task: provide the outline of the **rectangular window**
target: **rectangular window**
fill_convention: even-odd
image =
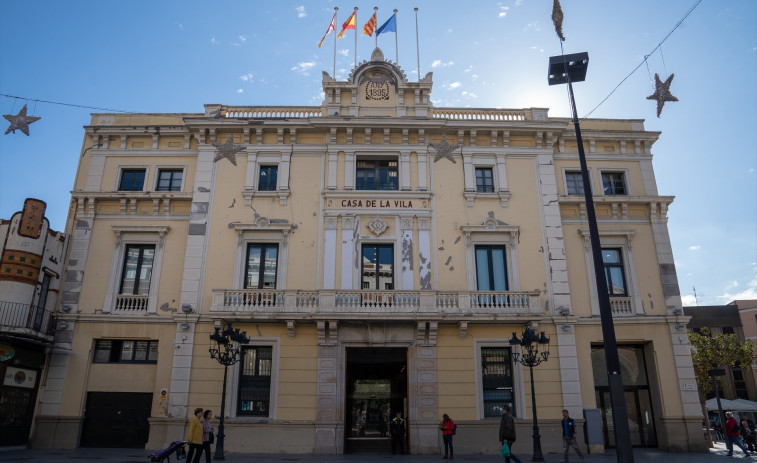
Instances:
[[[477,289],[480,291],[508,291],[507,270],[504,246],[495,246],[475,246],[476,271],[477,281]]]
[[[395,160],[358,160],[356,171],[356,190],[398,190],[398,162]]]
[[[628,195],[627,190],[625,185],[624,174],[623,172],[602,172],[601,175],[604,195]]]
[[[510,347],[481,347],[482,377],[484,417],[501,417],[503,405],[509,405],[510,413],[515,417],[511,352]]]
[[[119,185],[119,191],[143,191],[146,171],[145,169],[123,169],[121,172],[121,177]]]
[[[625,274],[621,252],[619,249],[602,249],[603,263],[607,282],[608,290],[610,296],[628,296],[625,278]]]
[[[476,191],[480,193],[494,193],[493,173],[492,168],[487,167],[475,168],[476,182]]]
[[[567,195],[585,195],[582,173],[580,172],[565,172],[566,185],[566,189]]]
[[[734,328],[731,326],[723,326],[721,329],[722,333],[727,334],[734,334]]]
[[[258,184],[258,191],[276,191],[277,185],[277,176],[278,166],[261,166],[259,175]]]
[[[97,339],[95,345],[93,363],[157,363],[158,353],[158,340],[153,340],[148,341],[142,340],[119,340]]]
[[[393,289],[393,246],[388,244],[382,245],[372,245],[363,245],[362,250],[362,266],[361,273],[362,277],[361,281],[362,283],[361,287],[368,290]]]
[[[158,176],[158,183],[155,191],[181,191],[183,175],[183,169],[160,169]]]
[[[245,276],[245,288],[258,289],[275,289],[276,287],[278,244],[249,244],[247,248],[247,256]]]
[[[126,250],[119,294],[126,295],[148,295],[149,293],[152,268],[155,254],[155,245],[127,245]]]
[[[243,346],[240,367],[237,415],[268,416],[270,407],[270,388],[272,368],[272,354],[273,348],[269,346]]]

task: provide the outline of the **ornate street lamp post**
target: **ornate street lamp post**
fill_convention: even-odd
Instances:
[[[239,344],[244,344],[250,342],[245,332],[240,332],[238,328],[234,330],[229,322],[226,329],[222,331],[217,326],[214,333],[210,335],[211,345],[209,349],[210,357],[217,360],[220,364],[224,366],[224,371],[222,395],[220,419],[218,429],[214,458],[220,460],[225,459],[224,452],[224,421],[226,396],[227,374],[228,366],[235,364],[239,361],[241,352],[239,348]]]
[[[533,371],[533,367],[547,361],[549,356],[549,347],[550,339],[546,337],[543,331],[538,335],[530,327],[525,327],[521,339],[517,338],[515,331],[509,342],[511,346],[521,345],[521,352],[512,352],[511,354],[514,361],[528,367],[530,371],[530,378],[532,405],[533,429],[533,454],[532,461],[545,461],[542,453],[537,415]]]

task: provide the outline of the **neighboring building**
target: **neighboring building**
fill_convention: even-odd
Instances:
[[[745,340],[745,330],[742,323],[744,316],[734,302],[721,306],[698,306],[684,307],[685,314],[691,318],[688,324],[689,329],[697,333],[701,332],[702,328],[708,328],[713,336],[722,333],[736,335],[739,340]],[[757,401],[757,388],[753,374],[749,368],[733,367],[727,367],[725,376],[721,378],[720,385],[722,391],[721,396],[726,399],[742,399]],[[714,390],[707,395],[707,399],[715,397]],[[754,323],[754,317],[751,322]]]
[[[186,436],[186,422],[195,406],[220,411],[223,368],[207,354],[213,329],[232,322],[252,339],[241,348],[242,362],[230,367],[226,408],[226,451],[335,454],[385,449],[387,418],[397,409],[406,417],[410,453],[439,453],[441,444],[438,422],[446,412],[459,424],[458,453],[495,452],[502,405],[512,404],[526,449],[532,416],[528,369],[512,363],[509,337],[529,325],[551,338],[551,357],[534,371],[544,451],[558,451],[562,408],[581,418],[584,409],[601,409],[607,446],[614,443],[599,318],[575,134],[569,119],[548,117],[548,109],[435,108],[430,102],[432,75],[413,83],[378,50],[341,82],[324,73],[322,106],[267,107],[208,105],[198,114],[94,114],[86,132],[66,231],[72,236],[62,300],[67,328],[58,331],[36,433],[35,447],[120,446],[159,448]],[[629,408],[633,444],[676,450],[705,450],[698,399],[666,222],[673,197],[658,195],[650,152],[660,133],[645,131],[642,120],[582,120],[602,242]]]
[[[757,300],[736,300],[730,303],[736,305],[739,311],[739,313],[743,330],[744,339],[750,339],[757,342]],[[756,358],[751,366],[751,374],[753,384],[757,384],[757,360]],[[751,399],[757,401],[757,394]]]
[[[65,235],[50,229],[48,220],[45,216],[46,202],[29,198],[24,201],[23,210],[16,213],[8,220],[0,220],[0,446],[22,445],[28,442],[36,407],[41,378],[46,367],[55,329],[53,315],[58,295],[66,244]]]

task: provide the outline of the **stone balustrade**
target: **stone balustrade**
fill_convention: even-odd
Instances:
[[[522,110],[475,108],[434,108],[431,116],[435,119],[468,120],[495,121],[523,121],[527,120],[527,116],[526,111]]]
[[[305,317],[319,314],[355,318],[367,318],[376,316],[389,315],[395,318],[411,318],[420,314],[427,316],[476,316],[540,314],[544,311],[539,292],[512,291],[508,292],[468,291],[447,291],[441,292],[425,291],[314,290],[310,291],[288,290],[244,289],[234,290],[222,289],[213,291],[211,314],[225,314],[243,316],[247,314],[262,318]]]
[[[149,300],[148,295],[117,295],[113,313],[122,314],[146,314]]]
[[[308,118],[323,117],[323,109],[319,106],[222,106],[220,116],[227,118]]]
[[[626,317],[635,315],[630,297],[610,297],[610,301],[611,311],[614,317]]]

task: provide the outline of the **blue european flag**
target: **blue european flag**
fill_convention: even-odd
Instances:
[[[376,37],[382,33],[389,32],[396,32],[396,17],[395,19],[396,14],[393,14],[376,32]]]

